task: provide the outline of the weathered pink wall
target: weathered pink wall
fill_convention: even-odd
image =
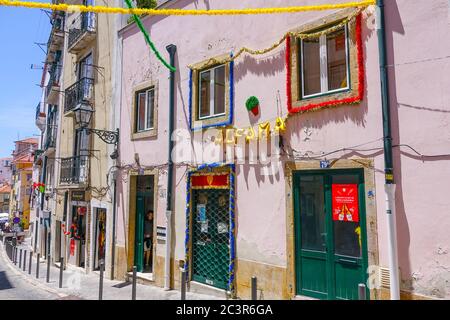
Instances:
[[[450,51],[448,0],[414,1],[387,1],[388,41],[396,44],[388,46],[389,64],[401,64],[389,69],[392,77],[391,92],[398,94],[392,100],[392,119],[394,131],[394,144],[408,144],[424,154],[444,154],[450,149],[449,60],[445,59],[401,65],[407,63],[448,56]],[[418,277],[417,292],[449,296],[449,285],[439,281],[449,277],[450,257],[448,253],[450,241],[450,220],[448,216],[450,181],[449,156],[423,160],[407,148],[395,149],[396,176],[398,183],[397,200],[400,262],[403,280],[408,281],[414,276]],[[381,266],[388,266],[387,255],[382,140],[383,135],[380,93],[378,49],[373,8],[369,8],[370,16],[362,22],[366,73],[366,91],[364,101],[358,106],[347,106],[296,116],[290,120],[285,142],[301,152],[309,151],[315,155],[372,142],[357,149],[382,148],[378,151],[337,153],[332,158],[357,156],[375,159],[376,195],[378,218],[378,235]],[[330,12],[309,12],[305,13],[264,16],[239,16],[151,17],[143,19],[152,39],[164,57],[169,58],[164,46],[172,43],[177,46],[176,99],[176,128],[188,128],[188,65],[247,46],[254,49],[266,48],[279,39],[286,31],[328,14]],[[121,125],[121,161],[123,165],[134,163],[134,153],[139,153],[142,166],[167,163],[168,137],[168,72],[149,50],[140,32],[134,26],[123,31],[123,59]],[[251,166],[237,166],[237,254],[239,258],[282,266],[286,266],[286,233],[285,180],[282,172],[274,177],[264,177]],[[235,105],[234,126],[244,127],[252,123],[244,103],[253,94],[260,99],[261,105],[259,122],[274,119],[279,113],[286,114],[286,77],[283,47],[261,57],[245,55],[235,61]],[[158,106],[158,138],[130,142],[132,87],[148,80],[157,80],[159,85]],[[175,1],[174,7],[186,9],[268,7],[315,4],[346,1],[296,1],[292,0],[274,1],[229,0],[191,1]],[[176,259],[184,259],[185,201],[185,168],[181,167],[176,170],[175,212],[176,238]],[[118,243],[124,243],[122,215],[128,210],[126,185],[119,185]],[[158,225],[163,225],[166,199],[160,199],[157,214]],[[165,188],[167,175],[160,175],[161,188]],[[426,287],[437,288],[432,293]]]
[[[405,282],[405,286],[412,285],[417,291],[442,297],[450,297],[450,220],[449,215],[450,165],[449,161],[450,139],[450,59],[450,13],[449,2],[445,0],[417,1],[413,4],[406,0],[387,1],[388,55],[392,110],[392,116],[394,144],[406,144],[411,146],[423,155],[448,155],[443,157],[422,158],[406,147],[395,150],[394,156],[398,188],[397,193],[397,205],[400,260],[403,280],[415,279],[413,284]],[[381,238],[380,247],[386,248],[385,239]],[[380,224],[380,229],[385,231],[385,224]],[[387,254],[382,250],[383,262]],[[381,209],[383,199],[378,197]]]

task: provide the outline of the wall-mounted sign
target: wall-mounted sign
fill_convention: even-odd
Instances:
[[[332,184],[332,204],[333,220],[336,221],[355,222],[359,222],[358,190],[358,184]]]
[[[164,240],[165,242],[166,238],[166,227],[158,226],[157,227],[157,240]]]
[[[72,191],[71,196],[71,200],[74,201],[85,201],[85,192],[83,191]]]
[[[206,189],[210,188],[217,189],[225,189],[229,188],[229,174],[206,174],[204,175],[193,175],[191,178],[191,183],[192,189]]]
[[[321,169],[326,169],[330,168],[330,161],[326,160],[324,161],[320,161],[320,165]]]
[[[227,224],[223,222],[219,222],[217,225],[217,230],[218,234],[221,234],[228,233],[228,226]]]
[[[206,220],[206,205],[202,204],[198,204],[197,207],[197,221],[200,222],[205,222]]]

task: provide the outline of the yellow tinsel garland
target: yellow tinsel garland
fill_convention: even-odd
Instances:
[[[127,8],[100,6],[73,5],[65,4],[58,4],[24,1],[0,0],[0,5],[4,6],[34,8],[45,9],[60,11],[69,11],[103,13],[115,14],[160,15],[211,15],[246,15],[269,14],[292,13],[310,11],[332,10],[339,9],[362,6],[367,6],[376,4],[375,0],[356,1],[337,4],[330,4],[303,6],[272,8],[237,9],[204,10],[182,9],[165,9]]]

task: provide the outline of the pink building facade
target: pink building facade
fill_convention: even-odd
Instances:
[[[115,278],[125,278],[135,265],[142,280],[161,287],[179,288],[181,269],[187,272],[190,291],[215,291],[221,296],[249,298],[251,278],[257,276],[259,297],[266,299],[291,299],[304,296],[323,299],[358,299],[358,284],[365,284],[370,299],[386,299],[389,295],[389,248],[384,183],[383,122],[376,6],[370,6],[358,12],[353,9],[273,15],[144,17],[143,22],[156,46],[168,60],[166,45],[175,44],[174,137],[175,141],[173,191],[168,191],[170,97],[169,72],[151,53],[135,23],[119,30],[118,67],[116,82],[120,131],[116,205]],[[449,4],[446,0],[421,1],[412,5],[409,0],[386,1],[386,36],[392,128],[399,272],[402,298],[450,298],[450,252],[449,183],[450,112],[450,71]],[[207,2],[179,1],[168,2],[165,6],[186,9],[219,9],[299,5],[298,1],[211,1]],[[222,159],[211,156],[211,148],[200,153],[198,136],[203,134],[204,148],[222,147]],[[264,49],[279,43],[276,48],[263,54],[244,53],[233,60],[240,48]],[[148,211],[153,211],[153,225],[145,222]],[[263,154],[269,144],[271,152],[270,162]],[[167,198],[172,194],[172,205],[168,214]],[[314,5],[317,1],[307,0],[300,5]],[[195,158],[188,150],[197,150]]]

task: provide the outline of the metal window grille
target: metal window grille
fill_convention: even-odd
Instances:
[[[193,190],[192,194],[193,198],[192,216],[192,280],[222,289],[228,289],[229,273],[230,253],[229,222],[230,224],[229,205],[230,189],[203,189],[199,190]]]

